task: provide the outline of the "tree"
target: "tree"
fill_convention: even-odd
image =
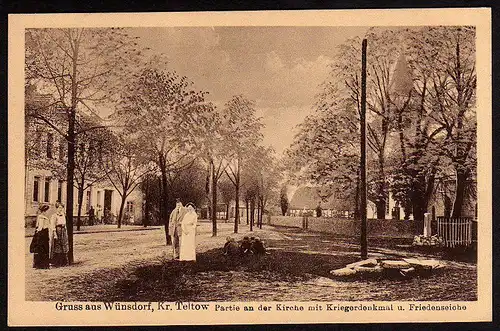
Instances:
[[[476,155],[476,111],[475,107],[476,95],[476,72],[475,27],[438,27],[424,29],[427,46],[420,42],[421,50],[428,53],[430,47],[434,48],[435,60],[432,74],[429,81],[428,103],[426,109],[431,112],[432,117],[444,131],[443,150],[444,154],[450,161],[455,173],[456,184],[453,205],[452,217],[460,217],[462,214],[468,183],[475,182],[477,164]]]
[[[160,215],[159,213],[161,201],[160,182],[160,178],[153,172],[145,175],[139,186],[144,196],[143,223],[144,227],[153,224],[159,224]]]
[[[124,206],[127,198],[141,182],[143,178],[153,170],[149,162],[142,153],[142,147],[137,144],[132,137],[128,137],[119,133],[115,141],[116,147],[112,154],[109,155],[105,161],[106,175],[109,181],[117,191],[121,198],[121,200],[117,223],[119,229],[122,223]]]
[[[79,120],[78,123],[82,123],[80,126],[82,129],[80,134],[76,137],[75,142],[76,146],[75,159],[74,186],[78,193],[77,230],[80,230],[83,201],[84,192],[95,184],[102,181],[107,176],[107,171],[102,162],[103,159],[114,152],[113,137],[109,129],[102,127],[94,120],[88,118]],[[59,178],[65,179],[64,168],[59,173]],[[87,128],[95,128],[90,130],[84,130]]]
[[[233,97],[230,101],[226,103],[223,115],[223,122],[226,132],[226,146],[232,156],[225,170],[226,174],[233,184],[235,188],[235,208],[234,233],[238,233],[239,215],[240,190],[241,186],[241,172],[242,162],[244,162],[245,154],[249,153],[253,146],[256,146],[263,137],[260,131],[263,126],[256,114],[254,102],[247,99],[243,95],[238,95]]]
[[[171,244],[171,238],[168,232],[169,214],[173,208],[172,203],[174,199],[168,187],[168,177],[190,166],[204,151],[203,141],[211,124],[209,116],[213,110],[212,106],[204,101],[205,92],[198,92],[192,89],[193,82],[188,81],[187,77],[181,77],[173,71],[160,70],[150,64],[148,67],[133,77],[122,93],[122,101],[116,115],[118,122],[123,124],[131,134],[135,135],[137,142],[141,145],[151,162],[155,163],[160,174],[162,202],[160,206],[160,214],[165,226],[166,240],[167,245]]]
[[[290,181],[298,185],[305,183],[320,185],[325,187],[336,186],[338,190],[347,193],[357,190],[356,184],[358,180],[359,166],[359,127],[357,117],[357,110],[351,100],[334,97],[340,96],[339,91],[332,83],[326,83],[323,92],[319,95],[314,112],[310,115],[299,125],[299,129],[290,148],[286,152],[284,163],[290,175]],[[357,200],[353,199],[351,203],[357,207]]]
[[[205,179],[205,168],[201,160],[195,160],[191,165],[175,173],[170,171],[168,178],[168,188],[172,195],[179,198],[186,203],[191,202],[200,207],[206,200],[205,195],[205,189],[203,184]]]
[[[234,190],[235,192],[235,188],[232,182],[227,179],[219,181],[219,190],[221,194],[221,197],[223,201],[226,206],[226,222],[229,218],[229,206],[235,195]]]
[[[387,30],[371,29],[365,37],[368,41],[367,66],[368,75],[367,88],[367,144],[372,158],[376,160],[374,164],[376,170],[369,173],[371,175],[368,198],[375,203],[377,211],[377,218],[384,218],[386,201],[388,196],[387,186],[386,155],[388,141],[393,122],[391,93],[392,72],[397,60],[398,48],[402,43],[404,35],[398,30]],[[327,84],[323,96],[330,100],[343,100],[348,103],[349,107],[357,110],[356,115],[347,116],[345,119],[351,122],[351,127],[358,126],[360,106],[361,86],[360,76],[361,70],[360,56],[361,40],[354,37],[341,46],[332,66],[331,78]]]
[[[205,126],[205,133],[202,139],[199,143],[200,148],[202,152],[201,156],[205,163],[207,168],[206,186],[209,205],[210,215],[212,223],[212,236],[217,236],[217,210],[218,184],[221,177],[224,174],[228,164],[227,161],[230,157],[225,140],[228,139],[227,131],[223,124],[222,117],[216,108],[211,106],[211,112],[207,113],[208,117]]]
[[[475,95],[475,56],[473,30],[443,27],[441,28],[424,28],[408,30],[406,54],[401,56],[395,71],[393,95],[393,109],[400,146],[401,161],[399,169],[395,169],[391,184],[395,199],[403,205],[406,211],[413,210],[417,232],[421,233],[423,226],[423,214],[428,211],[429,204],[436,191],[438,176],[442,182],[450,177],[450,168],[455,170],[456,189],[455,200],[458,206],[456,215],[460,215],[464,197],[464,191],[471,192],[459,184],[474,183],[476,163],[475,152],[475,144],[476,140],[474,99]],[[443,195],[446,213],[451,210],[450,194]],[[441,182],[441,191],[448,192],[449,188]],[[460,169],[465,169],[466,176],[461,176]],[[408,64],[404,63],[407,56]],[[459,37],[463,34],[468,37]],[[461,52],[462,46],[465,52]]]
[[[281,172],[278,165],[278,161],[275,155],[275,151],[270,147],[266,148],[260,148],[258,152],[260,164],[259,170],[260,180],[259,194],[260,200],[260,214],[259,225],[262,229],[263,217],[264,213],[269,213],[268,206],[271,201],[277,205],[279,198],[279,183],[281,180]]]
[[[73,247],[73,194],[75,163],[76,139],[81,132],[77,123],[77,114],[81,112],[86,113],[96,114],[98,105],[108,102],[116,101],[116,94],[121,88],[131,70],[135,69],[142,53],[137,49],[135,40],[127,35],[122,29],[106,28],[71,28],[67,29],[26,29],[26,79],[31,83],[37,86],[46,94],[51,95],[53,101],[44,107],[32,112],[30,116],[44,122],[67,141],[67,186],[66,209],[69,249],[69,260],[71,264],[74,260]],[[64,115],[64,125],[60,126],[50,115],[55,109]]]
[[[287,188],[285,184],[281,189],[280,194],[280,206],[282,214],[282,216],[286,216],[288,209],[289,203],[287,193]]]

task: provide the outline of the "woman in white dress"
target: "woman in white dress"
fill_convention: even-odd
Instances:
[[[181,226],[182,228],[182,234],[180,246],[180,252],[179,261],[196,261],[196,233],[197,219],[198,217],[193,203],[189,203],[185,206],[187,211],[182,220]]]

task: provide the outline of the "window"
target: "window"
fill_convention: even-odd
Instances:
[[[49,177],[45,179],[44,186],[44,202],[49,202],[50,200],[50,185],[51,177],[50,179]]]
[[[65,146],[66,140],[63,138],[61,138],[59,142],[59,160],[62,161],[64,160],[65,154]]]
[[[57,197],[57,201],[62,202],[62,191],[63,181],[61,180],[59,180],[58,183]]]
[[[53,157],[52,153],[53,147],[53,135],[52,133],[48,133],[47,135],[47,139],[46,152],[47,158],[51,158]]]
[[[89,190],[91,189],[87,190],[86,195],[86,206],[87,212],[90,208],[91,204],[91,190]]]
[[[126,210],[127,213],[133,213],[134,211],[134,202],[132,201],[127,201]]]
[[[39,200],[39,186],[40,178],[38,177],[34,177],[33,188],[33,200],[34,202],[38,202]]]
[[[34,151],[34,154],[37,156],[39,156],[41,152],[41,148],[42,132],[38,130],[35,133]]]

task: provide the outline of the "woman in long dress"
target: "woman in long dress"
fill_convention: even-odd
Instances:
[[[48,269],[50,265],[49,263],[50,261],[49,257],[50,255],[50,243],[49,234],[51,231],[51,225],[46,213],[49,208],[49,205],[41,205],[39,208],[39,213],[37,217],[36,224],[36,231],[34,240],[37,240],[34,249],[34,256],[33,267],[39,269]]]
[[[196,229],[198,216],[197,215],[194,204],[188,203],[186,206],[187,211],[182,220],[181,226],[182,228],[182,234],[180,246],[180,252],[179,261],[196,261]]]
[[[56,266],[64,266],[68,264],[68,255],[69,247],[67,231],[66,226],[66,218],[64,212],[64,205],[61,203],[56,203],[57,212],[52,215],[51,220],[51,226],[53,230],[53,243],[52,247],[51,254],[52,263]]]

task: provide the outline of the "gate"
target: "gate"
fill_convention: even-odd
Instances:
[[[472,218],[466,217],[453,218],[437,217],[437,232],[438,236],[442,238],[444,242],[445,247],[469,246],[472,244],[473,238],[472,224],[473,222]]]

